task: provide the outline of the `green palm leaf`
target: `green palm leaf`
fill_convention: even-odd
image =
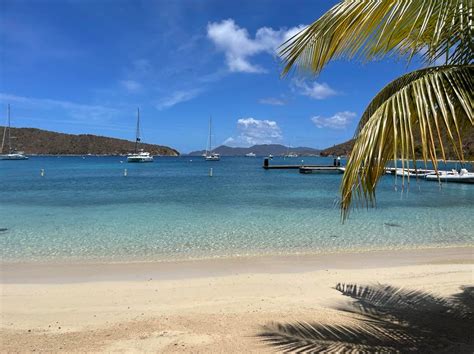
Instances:
[[[344,219],[348,214],[350,206],[355,196],[357,200],[373,204],[375,200],[375,190],[378,180],[384,173],[384,167],[388,161],[401,158],[403,168],[406,160],[415,160],[415,136],[421,137],[421,151],[425,162],[431,160],[436,170],[439,157],[438,146],[442,159],[446,160],[446,144],[450,145],[459,159],[464,160],[462,147],[463,133],[474,126],[473,104],[474,98],[474,65],[465,66],[446,66],[423,69],[405,75],[395,80],[384,88],[369,105],[361,118],[354,147],[348,161],[341,186],[341,207]]]
[[[418,53],[423,55],[425,61],[429,64],[441,58],[447,64],[457,65],[471,63],[473,59],[473,9],[472,0],[416,0],[412,1],[400,0],[366,1],[356,0],[346,0],[336,5],[316,21],[283,44],[280,53],[286,65],[283,72],[285,75],[295,64],[301,69],[307,69],[318,74],[328,61],[343,57],[350,58],[357,57],[369,60],[381,58],[387,54],[407,55],[409,58]]]

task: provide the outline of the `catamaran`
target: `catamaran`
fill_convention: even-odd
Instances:
[[[11,137],[10,120],[10,106],[8,103],[8,121],[6,126],[5,127],[2,140],[2,143],[0,151],[0,160],[27,160],[28,158],[29,157],[25,156],[23,152],[19,151],[15,151],[12,147],[11,139],[15,137]],[[4,154],[3,155],[3,150],[5,143],[6,138],[7,139],[8,145],[8,153]]]
[[[209,121],[209,129],[208,146],[206,147],[206,151],[204,157],[206,161],[219,161],[220,159],[220,154],[215,152],[213,152],[212,145],[212,119],[210,116]]]
[[[152,162],[154,161],[153,157],[149,152],[145,152],[143,149],[139,149],[139,143],[141,142],[140,133],[140,112],[138,107],[137,112],[137,117],[136,136],[134,153],[127,156],[127,162],[135,163]]]

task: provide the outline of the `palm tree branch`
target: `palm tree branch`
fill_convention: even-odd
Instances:
[[[384,173],[384,167],[388,161],[402,159],[402,169],[406,160],[415,161],[415,136],[419,136],[421,141],[421,151],[425,164],[429,159],[437,171],[438,153],[436,147],[440,147],[442,159],[446,160],[446,147],[450,146],[459,160],[464,161],[463,148],[463,132],[474,126],[473,110],[474,94],[474,64],[464,66],[445,66],[422,69],[405,75],[395,80],[385,87],[372,101],[363,114],[356,132],[356,140],[346,168],[341,187],[341,207],[343,219],[347,217],[354,196],[367,204],[375,204],[375,188],[379,179]]]
[[[330,60],[344,57],[349,58],[357,57],[367,60],[376,59],[388,54],[408,55],[408,61],[416,54],[421,54],[425,62],[430,64],[444,57],[447,64],[468,64],[473,62],[473,50],[472,0],[446,0],[416,1],[392,0],[379,1],[345,0],[333,7],[319,19],[282,44],[280,53],[285,63],[283,74],[287,74],[295,64],[301,69],[307,69],[318,74]]]

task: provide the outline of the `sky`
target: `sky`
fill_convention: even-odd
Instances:
[[[213,141],[215,145],[244,146],[267,143],[324,148],[351,139],[358,121],[371,99],[389,82],[412,69],[401,58],[389,58],[371,63],[343,60],[331,62],[319,76],[281,76],[283,65],[277,54],[279,45],[330,9],[337,1],[275,0],[230,1],[200,0],[94,0],[1,0],[0,5],[0,126],[6,121],[7,104],[11,105],[12,126],[31,127],[73,134],[87,133],[133,140],[135,136],[136,112],[139,106],[141,114],[142,142],[171,146],[183,153],[206,148],[209,116],[213,121]]]

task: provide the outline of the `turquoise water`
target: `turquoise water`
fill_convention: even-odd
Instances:
[[[262,170],[262,158],[223,157],[220,162],[205,162],[200,157],[156,158],[153,164],[122,164],[123,157],[32,157],[27,161],[0,161],[0,230],[0,235],[3,261],[145,261],[245,255],[323,252],[347,250],[450,246],[472,244],[474,233],[472,226],[474,194],[474,185],[443,184],[441,189],[436,182],[412,181],[408,191],[401,192],[401,178],[396,192],[394,176],[383,177],[378,190],[376,209],[354,211],[349,221],[342,225],[336,204],[341,175],[300,175],[297,170]],[[332,159],[304,158],[305,163],[331,163]],[[299,159],[274,159],[273,163],[296,163]],[[208,177],[209,167],[213,168],[213,177]],[[40,169],[45,169],[45,177],[40,177]],[[124,168],[128,168],[128,177],[123,176]]]

